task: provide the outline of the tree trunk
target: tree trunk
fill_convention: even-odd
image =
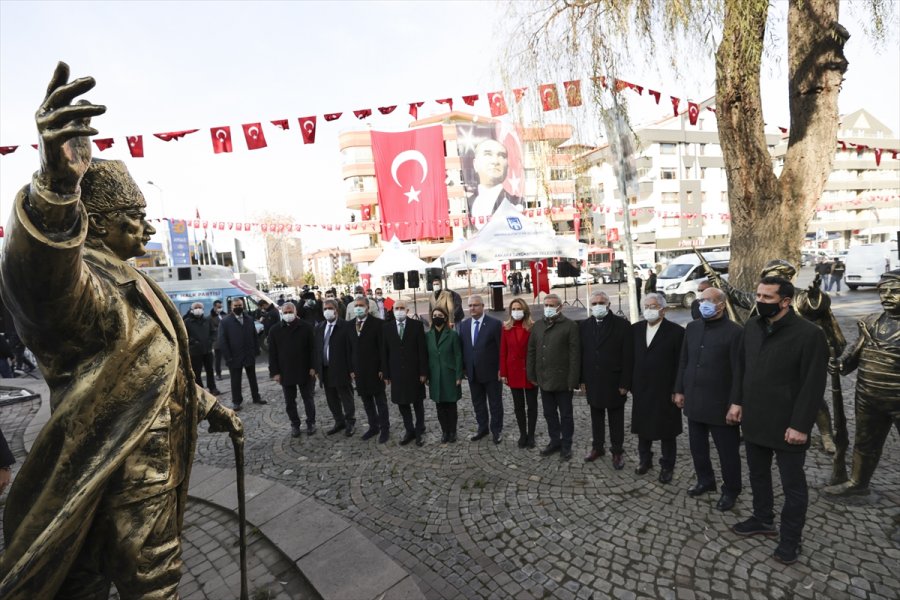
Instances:
[[[719,135],[728,182],[728,193],[732,218],[730,280],[738,289],[754,290],[764,263],[776,258],[784,258],[797,264],[807,225],[821,194],[833,160],[838,117],[837,96],[847,63],[841,51],[848,34],[836,23],[839,0],[792,0],[789,8],[788,31],[791,125],[789,145],[781,178],[776,177],[765,139],[760,87],[761,63],[768,8],[768,0],[725,0],[723,37],[716,54],[717,89],[716,104]]]

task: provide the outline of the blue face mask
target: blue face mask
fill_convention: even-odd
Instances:
[[[704,319],[708,319],[715,316],[717,312],[717,308],[715,303],[708,301],[702,301],[699,305],[699,311],[701,315]]]

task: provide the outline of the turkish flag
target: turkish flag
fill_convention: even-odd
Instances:
[[[479,98],[479,95],[475,94],[477,95],[472,95],[462,96],[463,102],[468,105],[473,107]]]
[[[490,107],[491,115],[495,117],[507,114],[508,110],[502,90],[495,92],[491,92],[487,94],[488,100]]]
[[[564,89],[566,96],[568,107],[577,107],[582,105],[582,100],[580,84],[580,80],[564,81]]]
[[[453,109],[453,102],[452,98],[447,98],[443,99],[439,99],[435,100],[435,102],[440,104],[444,104],[448,106],[450,111],[454,110]]]
[[[309,116],[307,117],[303,117],[298,119],[304,144],[311,144],[315,143],[316,125],[317,116]]]
[[[409,104],[409,112],[410,116],[414,119],[418,119],[418,109],[423,106],[424,102],[415,102]]]
[[[337,113],[333,113],[325,114],[324,117],[326,121],[330,122],[336,120],[340,118],[342,114],[343,113],[339,112]]]
[[[672,96],[670,96],[671,101],[673,109],[673,114],[676,118],[678,116],[679,112],[680,99],[676,97]]]
[[[658,105],[660,101],[661,96],[661,92],[650,89],[648,89],[648,94],[654,97],[656,104]]]
[[[279,120],[274,120],[270,121],[273,125],[278,127],[283,130],[289,130],[289,123],[288,119],[281,119]]]
[[[691,125],[696,125],[697,123],[699,112],[699,107],[697,103],[692,102],[688,101],[688,111],[689,121]]]
[[[264,134],[261,128],[261,123],[242,124],[248,150],[253,150],[267,147],[267,145]]]
[[[881,162],[881,159],[883,150],[880,148],[875,148],[873,149],[875,156],[875,161],[877,166],[880,166]]]
[[[156,137],[161,140],[166,142],[175,140],[176,141],[188,135],[200,131],[197,129],[191,129],[189,130],[185,130],[169,132],[158,133],[152,134]]]
[[[366,221],[371,220],[372,205],[363,205],[361,208],[361,218]]]
[[[549,276],[547,264],[547,259],[537,261],[533,261],[530,265],[532,283],[533,295],[536,299],[540,292],[550,293]]]
[[[354,110],[353,112],[356,117],[361,120],[369,117],[373,114],[371,109],[361,109],[359,110]]]
[[[17,146],[0,146],[0,156],[5,156],[5,155],[13,153],[19,147]]]
[[[103,151],[113,146],[114,142],[113,138],[96,138],[92,140],[96,145],[99,151]]]
[[[642,95],[643,87],[620,79],[614,79],[614,89],[617,93],[626,88],[632,89],[634,91],[639,95]]]
[[[383,115],[386,115],[392,113],[397,107],[397,105],[394,105],[390,106],[378,107],[378,111]]]
[[[524,88],[517,88],[513,89],[513,91],[516,103],[522,102],[521,101],[527,89],[527,87],[522,87]]]
[[[445,184],[446,170],[444,152],[443,127],[439,125],[394,133],[388,132],[371,132],[376,178],[378,182],[378,201],[382,226],[382,236],[388,237],[387,223],[395,223],[392,233],[402,241],[443,237],[449,235],[450,229],[441,221],[449,212],[447,189]]]
[[[144,157],[143,142],[143,135],[137,135],[135,136],[128,136],[127,141],[129,146],[129,150],[132,157]]]
[[[543,111],[557,110],[560,106],[559,99],[555,84],[544,84],[539,86],[539,90]]]
[[[212,144],[214,153],[231,153],[233,149],[231,135],[229,126],[223,126],[221,127],[215,127],[210,129]]]

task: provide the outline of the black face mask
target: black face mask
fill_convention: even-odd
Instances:
[[[234,307],[232,310],[234,314],[239,316],[240,315],[243,313],[243,307]]]
[[[436,316],[432,318],[432,323],[434,326],[441,327],[446,323],[446,321],[445,317],[440,316]]]
[[[759,315],[766,318],[770,318],[776,315],[781,309],[780,304],[778,303],[766,303],[757,301],[756,303],[757,311]]]

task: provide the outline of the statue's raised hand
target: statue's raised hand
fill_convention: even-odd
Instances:
[[[46,97],[35,115],[39,136],[39,147],[42,183],[54,192],[68,194],[75,192],[91,160],[90,137],[98,133],[90,124],[91,117],[105,113],[106,106],[90,104],[86,99],[72,105],[73,99],[95,87],[95,80],[91,77],[79,78],[69,83],[69,65],[59,62],[47,89]]]

